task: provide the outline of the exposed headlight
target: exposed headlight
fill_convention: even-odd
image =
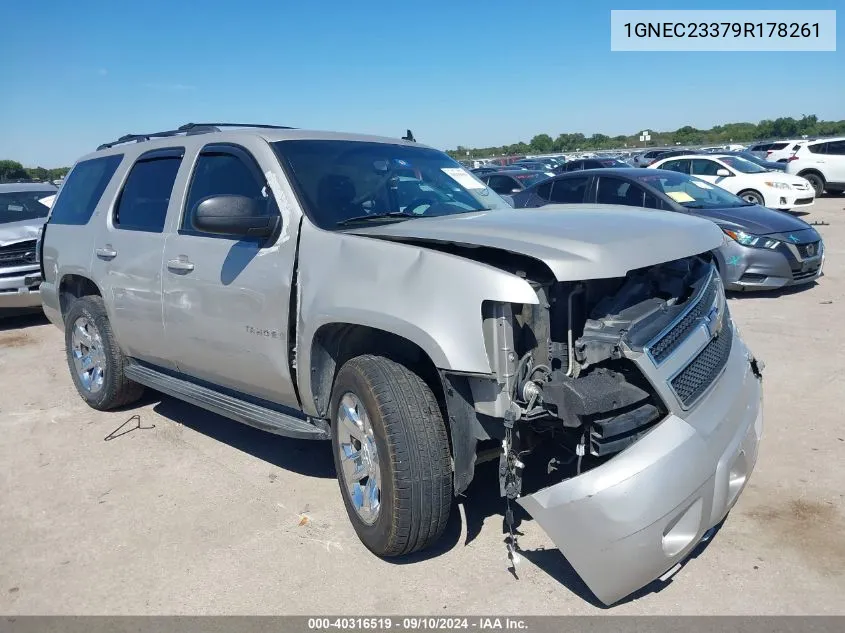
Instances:
[[[778,240],[763,236],[759,236],[747,233],[743,231],[736,231],[723,228],[723,232],[738,243],[744,246],[759,248],[775,249],[782,243]]]
[[[763,183],[770,187],[778,189],[791,189],[791,186],[789,184],[782,182],[771,181],[767,181]]]

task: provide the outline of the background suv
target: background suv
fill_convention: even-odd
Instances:
[[[821,140],[801,145],[787,163],[787,173],[801,176],[810,182],[815,191],[816,196],[820,196],[825,190],[831,193],[845,191],[845,137],[840,137]]]
[[[38,288],[41,280],[37,258],[36,243],[40,229],[49,213],[49,198],[58,191],[53,185],[46,183],[16,183],[12,184],[0,184],[0,316],[12,309],[22,309],[39,308],[41,304]]]

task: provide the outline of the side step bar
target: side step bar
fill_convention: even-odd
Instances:
[[[129,379],[156,390],[223,416],[267,432],[293,438],[323,440],[330,438],[328,425],[321,420],[295,416],[233,396],[225,394],[182,378],[176,377],[144,365],[132,362],[125,367],[125,375]]]

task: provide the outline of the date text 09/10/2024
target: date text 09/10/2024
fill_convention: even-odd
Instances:
[[[523,619],[504,617],[478,617],[474,618],[460,617],[405,617],[401,618],[379,617],[319,617],[308,619],[307,625],[309,630],[322,631],[337,630],[473,630],[502,631],[507,630],[527,630],[527,623]]]

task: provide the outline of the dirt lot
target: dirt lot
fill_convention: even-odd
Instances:
[[[360,545],[344,513],[327,444],[290,440],[258,432],[154,393],[128,411],[101,413],[88,409],[76,395],[65,364],[62,333],[38,316],[0,323],[0,614],[329,613],[370,614],[434,613],[595,614],[602,610],[535,522],[525,521],[520,544],[526,552],[515,579],[508,571],[494,467],[478,473],[468,500],[456,509],[442,548],[409,561],[387,562],[375,558]],[[819,228],[827,243],[826,276],[811,288],[769,295],[733,297],[730,307],[748,343],[765,364],[765,432],[758,466],[746,491],[717,536],[669,584],[654,584],[610,613],[677,614],[845,613],[845,429],[842,422],[845,384],[845,197],[826,197],[804,219],[830,222]]]

